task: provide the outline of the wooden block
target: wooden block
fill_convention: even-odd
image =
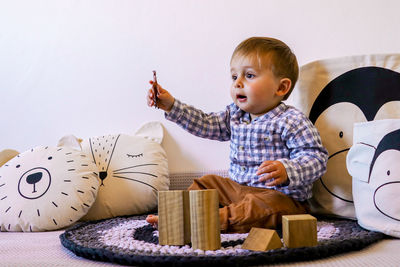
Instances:
[[[301,214],[299,215],[286,215],[282,216],[282,223],[283,239],[286,246],[290,248],[316,246],[317,244],[317,219],[309,214]]]
[[[190,236],[190,219],[189,192],[184,190],[173,190],[169,191],[158,191],[158,213],[159,219],[158,223],[159,239],[159,245],[182,245],[189,244],[191,239]]]
[[[211,250],[215,250],[221,247],[220,233],[219,204],[218,193],[214,188],[209,190],[193,190],[189,191],[190,201],[190,210],[191,232],[192,249]]]
[[[257,228],[253,227],[250,231],[248,236],[244,242],[241,249],[245,249],[257,251],[263,251],[281,248],[283,245],[280,238],[275,230],[269,229]]]

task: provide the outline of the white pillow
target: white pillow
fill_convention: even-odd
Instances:
[[[42,231],[59,229],[70,225],[85,215],[95,200],[99,185],[96,165],[92,161],[90,155],[85,154],[80,151],[65,147],[37,147],[18,155],[9,161],[0,168],[0,231]]]
[[[352,178],[349,174],[346,167],[346,156],[353,143],[353,123],[393,118],[400,118],[400,93],[398,89],[400,85],[400,54],[382,54],[380,55],[367,55],[346,57],[315,61],[301,67],[298,81],[294,90],[288,100],[289,104],[296,106],[306,114],[319,130],[323,144],[327,148],[329,155],[326,174],[314,183],[313,190],[313,197],[310,204],[312,213],[326,214],[356,219],[352,190]]]
[[[169,189],[168,165],[166,153],[161,146],[163,135],[163,128],[159,122],[150,122],[141,127],[134,136],[123,134],[100,136],[87,139],[82,142],[82,150],[91,155],[98,168],[101,183],[96,201],[83,220],[94,220],[126,215],[142,214],[151,211],[156,208],[158,191]]]
[[[358,224],[367,229],[374,231],[379,231],[395,237],[400,238],[400,196],[399,192],[400,188],[400,166],[398,163],[400,159],[400,119],[386,119],[360,123],[355,123],[354,128],[354,142],[347,156],[347,165],[349,172],[353,178],[353,196]]]

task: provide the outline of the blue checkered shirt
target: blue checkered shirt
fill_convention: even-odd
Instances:
[[[280,103],[277,107],[265,114],[252,120],[249,114],[240,109],[233,103],[223,111],[215,113],[205,113],[176,99],[171,111],[164,114],[167,119],[176,123],[190,133],[203,138],[222,141],[230,141],[230,162],[229,175],[231,179],[243,185],[258,187],[266,187],[264,183],[258,182],[259,176],[255,173],[264,160],[279,160],[285,166],[288,177],[288,183],[274,187],[268,187],[279,191],[299,201],[303,201],[312,197],[312,184],[325,173],[328,155],[327,151],[323,146],[317,129],[304,114],[293,107]]]

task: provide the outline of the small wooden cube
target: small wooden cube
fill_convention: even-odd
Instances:
[[[257,228],[253,227],[250,231],[248,236],[244,242],[241,249],[245,249],[257,251],[263,251],[281,248],[283,245],[280,238],[275,230],[261,228]]]
[[[282,224],[283,238],[285,245],[289,248],[304,247],[317,246],[317,219],[309,214],[301,214],[299,215],[286,215],[282,216]]]
[[[189,192],[184,190],[173,190],[169,191],[158,191],[158,213],[159,219],[158,223],[159,239],[159,245],[182,245],[189,244],[191,239],[190,232],[190,215]]]
[[[221,247],[220,232],[219,205],[219,199],[217,190],[213,189],[206,190],[193,190],[189,191],[190,201],[190,210],[191,232],[192,249],[211,250],[216,250]]]

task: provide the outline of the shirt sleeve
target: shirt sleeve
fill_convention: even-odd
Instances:
[[[226,141],[230,140],[230,116],[229,107],[224,111],[216,113],[206,113],[189,105],[183,103],[177,99],[175,99],[173,106],[170,112],[165,113],[165,118],[170,121],[174,122],[187,131],[192,134],[200,137],[209,139],[222,141]]]
[[[287,187],[288,189],[310,185],[325,173],[328,157],[328,152],[323,146],[318,131],[308,118],[302,116],[288,122],[290,127],[284,137],[287,146],[290,151],[290,159],[279,159],[283,164],[285,166],[288,177],[288,183]]]

